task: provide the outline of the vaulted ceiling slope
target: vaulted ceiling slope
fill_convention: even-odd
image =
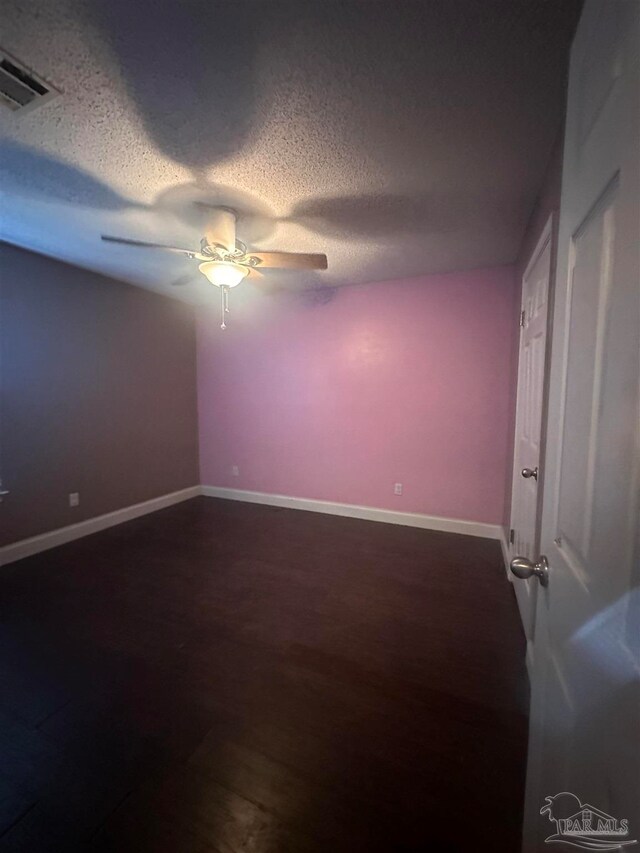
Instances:
[[[240,213],[238,236],[256,248],[327,253],[328,273],[280,274],[288,282],[345,284],[513,262],[562,116],[569,46],[579,12],[579,2],[534,0],[258,0],[4,0],[1,46],[63,92],[59,97],[27,113],[0,108],[1,227],[4,240],[194,302],[205,299],[210,290],[205,280],[178,290],[169,286],[189,262],[181,258],[100,243],[101,232],[197,248],[203,230],[198,198],[234,206]]]

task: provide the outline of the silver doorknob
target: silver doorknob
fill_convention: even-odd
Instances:
[[[526,479],[532,478],[537,481],[538,477],[538,466],[533,469],[527,468],[526,467],[521,470],[521,476]]]
[[[549,582],[549,577],[548,562],[545,555],[541,555],[537,563],[535,563],[524,557],[517,556],[511,560],[510,565],[511,572],[520,579],[527,579],[533,576],[537,577],[542,587],[547,587]]]

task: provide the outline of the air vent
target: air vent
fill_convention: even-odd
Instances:
[[[14,111],[30,109],[56,96],[59,92],[40,78],[9,54],[0,49],[0,102],[7,106]]]

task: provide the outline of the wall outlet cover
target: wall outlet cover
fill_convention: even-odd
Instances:
[[[79,504],[79,493],[69,493],[69,506],[72,507],[77,507]]]
[[[403,487],[402,483],[395,483],[394,486],[394,494],[397,495],[402,495],[403,491]]]

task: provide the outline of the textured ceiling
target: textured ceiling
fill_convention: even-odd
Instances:
[[[356,0],[261,0],[4,0],[1,45],[64,92],[59,98],[25,114],[0,108],[1,229],[7,241],[191,301],[206,301],[212,289],[196,271],[191,284],[172,288],[170,282],[191,269],[188,259],[101,243],[98,235],[106,233],[197,248],[202,231],[201,210],[192,201],[203,199],[234,205],[241,213],[238,236],[255,248],[327,252],[330,267],[327,273],[269,273],[274,285],[345,284],[513,262],[561,119],[568,50],[580,3],[524,0]]]

